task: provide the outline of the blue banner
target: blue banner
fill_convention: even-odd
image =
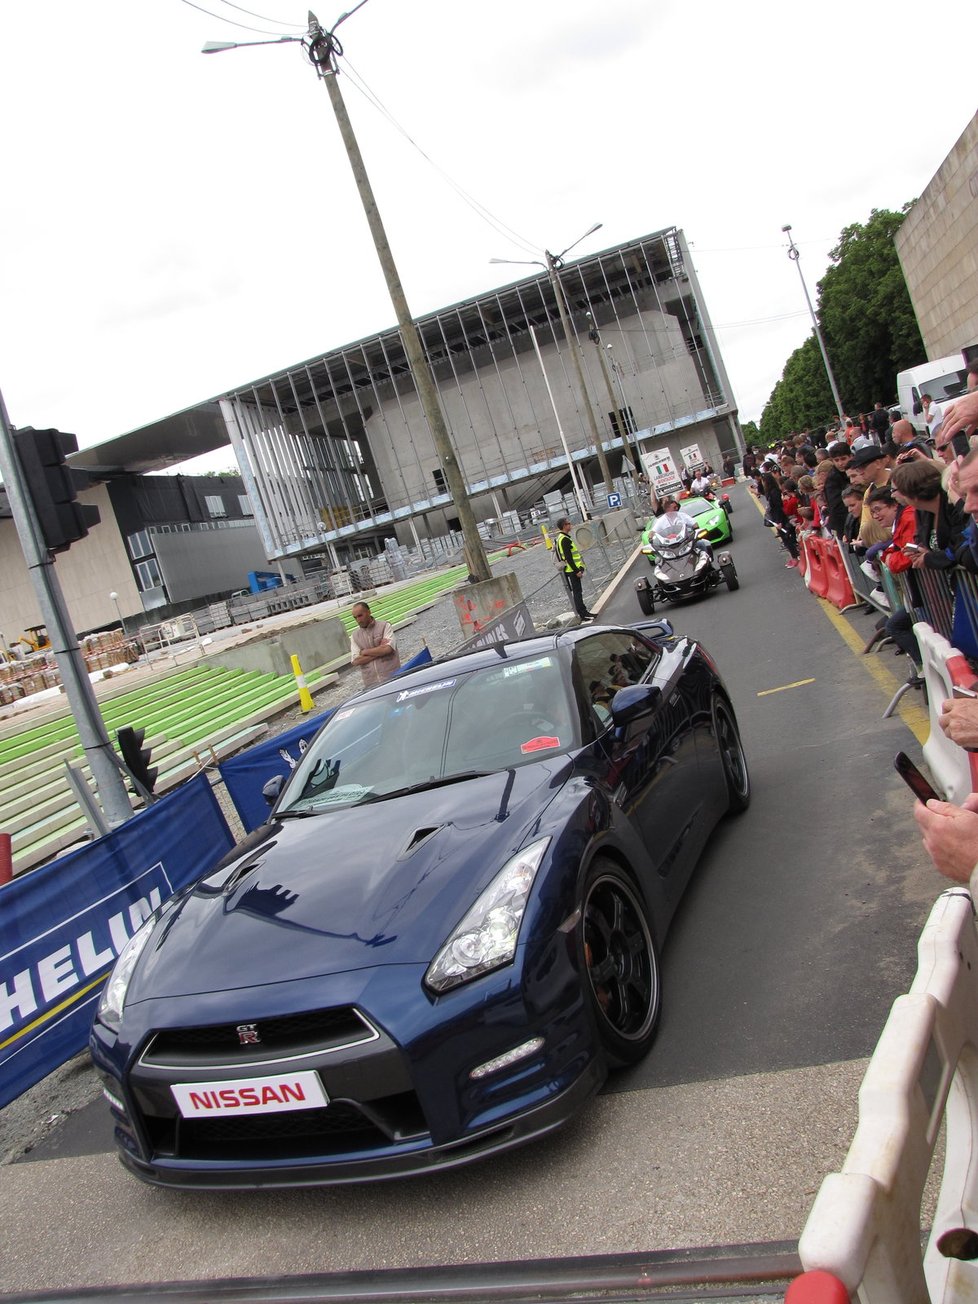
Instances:
[[[272,777],[288,775],[298,762],[309,741],[334,711],[326,710],[290,730],[254,746],[220,763],[219,772],[246,832],[251,832],[267,820],[269,806],[262,794],[263,787]],[[399,674],[429,662],[432,658],[429,649],[425,648],[401,667]]]
[[[85,1047],[100,989],[119,952],[147,916],[166,898],[210,870],[234,843],[207,776],[199,775],[104,837],[0,887],[0,1108]]]

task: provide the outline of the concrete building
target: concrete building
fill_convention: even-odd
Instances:
[[[158,620],[247,586],[247,573],[267,566],[240,476],[149,476],[120,471],[100,478],[80,495],[80,501],[99,507],[100,521],[87,536],[56,557],[56,573],[77,633],[86,633],[118,622],[120,615],[133,622]],[[42,619],[14,525],[5,502],[0,505],[0,635],[7,644]]]
[[[929,360],[937,359],[978,343],[978,117],[976,113],[913,207],[895,237],[896,248]]]
[[[71,456],[71,464],[92,474],[95,484],[82,498],[99,506],[102,522],[55,563],[78,632],[140,614],[159,620],[245,586],[248,571],[269,567],[296,575],[377,555],[391,538],[409,546],[446,533],[457,524],[397,330],[390,329],[269,376]],[[523,516],[550,490],[571,490],[568,456],[592,487],[598,512],[606,502],[586,405],[590,405],[612,472],[621,473],[624,438],[639,453],[669,452],[678,466],[681,449],[696,444],[707,461],[719,468],[722,452],[743,450],[736,406],[682,230],[670,228],[563,265],[559,271],[588,393],[582,394],[547,271],[426,316],[419,327],[477,519]],[[0,630],[10,639],[40,619],[12,523],[0,518]],[[155,477],[147,475],[231,444],[240,477]]]
[[[553,285],[546,271],[418,320],[418,325],[478,521],[526,511],[548,488],[571,488],[561,433],[591,484],[600,480],[585,402],[592,406],[609,462],[620,468],[625,434],[643,451],[668,449],[677,460],[680,446],[697,443],[708,462],[719,467],[721,451],[743,448],[735,404],[682,231],[672,228],[563,265],[559,272],[585,374],[587,397],[582,396],[560,321]],[[223,396],[220,403],[230,440],[255,507],[255,521],[269,558],[317,557],[327,568],[379,552],[388,537],[410,546],[457,525],[434,444],[426,425],[397,329],[391,329],[251,383]],[[588,338],[593,325],[601,335],[598,345]]]

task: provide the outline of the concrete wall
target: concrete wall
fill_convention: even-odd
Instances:
[[[280,675],[292,673],[291,655],[298,656],[303,672],[325,665],[341,657],[349,657],[350,640],[339,617],[332,617],[307,622],[254,638],[249,642],[232,647],[223,648],[207,657],[208,662],[218,666]]]
[[[474,484],[547,456],[561,456],[562,445],[544,377],[534,352],[529,351],[447,380],[438,378],[442,403],[466,479]],[[676,317],[649,308],[629,320],[638,346],[620,332],[606,332],[626,373],[623,383],[625,401],[650,427],[707,407],[700,378]],[[390,504],[394,507],[438,496],[433,473],[440,464],[414,391],[379,411],[367,422],[367,438]],[[567,349],[540,341],[545,371],[570,449],[580,449],[591,440],[588,418],[581,406],[575,370]],[[595,415],[599,430],[606,433],[607,392],[596,361],[585,348],[583,358],[590,393],[597,398]],[[495,514],[488,501],[483,514]],[[510,492],[519,495],[518,484]]]
[[[88,535],[56,558],[55,569],[76,633],[117,622],[116,606],[108,596],[113,591],[118,594],[118,605],[124,617],[142,613],[139,594],[129,564],[125,543],[118,529],[105,485],[83,491],[78,500],[99,507],[102,520]],[[41,623],[42,619],[13,520],[0,520],[0,630],[8,642],[30,626]]]
[[[978,118],[976,114],[907,216],[895,239],[896,247],[929,359],[941,358],[978,341]]]

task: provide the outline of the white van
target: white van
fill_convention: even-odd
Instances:
[[[918,432],[926,432],[921,396],[928,393],[936,404],[941,405],[965,391],[966,385],[967,364],[963,354],[959,352],[900,372],[897,377],[898,401],[902,414],[910,420]]]

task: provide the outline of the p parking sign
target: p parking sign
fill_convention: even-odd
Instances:
[[[607,500],[609,509],[621,508],[622,503],[622,497],[620,493],[615,492],[607,494]]]

